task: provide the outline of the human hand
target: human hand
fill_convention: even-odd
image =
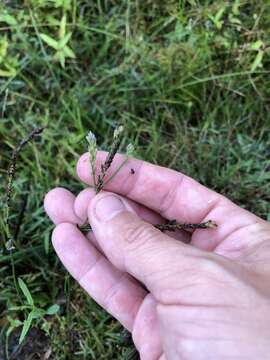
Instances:
[[[94,299],[132,332],[133,339],[142,360],[197,359],[223,359],[228,358],[269,359],[270,349],[270,224],[234,204],[224,197],[206,188],[190,178],[178,172],[137,160],[132,159],[108,184],[105,191],[96,196],[92,188],[85,189],[76,197],[65,189],[57,188],[46,194],[45,209],[56,226],[52,236],[53,245],[62,262],[71,274]],[[161,223],[165,219],[175,219],[180,222],[201,222],[211,219],[219,225],[214,229],[196,230],[192,233],[181,231],[169,235],[161,232],[149,224]],[[91,180],[88,155],[84,154],[78,162],[77,171],[81,180],[91,186]],[[94,232],[84,236],[76,226],[85,222],[88,218]],[[122,155],[117,155],[108,173],[112,173],[122,160]],[[97,162],[98,169],[107,154],[99,151]],[[133,175],[130,168],[136,170]]]

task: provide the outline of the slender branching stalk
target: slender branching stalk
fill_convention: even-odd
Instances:
[[[101,171],[96,180],[96,162],[97,146],[96,139],[95,135],[91,132],[87,135],[87,139],[89,146],[88,148],[89,152],[89,158],[93,180],[93,186],[96,193],[98,193],[112,180],[128,161],[134,150],[133,145],[129,144],[126,149],[124,159],[111,176],[106,179],[106,176],[109,169],[120,146],[123,135],[124,128],[121,126],[114,131],[113,142],[104,163],[101,166]],[[180,223],[175,220],[170,220],[163,224],[159,224],[153,225],[161,231],[191,230],[202,229],[212,229],[218,226],[214,221],[210,220],[202,223]],[[90,224],[86,224],[80,227],[80,230],[85,233],[92,230]],[[134,169],[132,169],[131,174],[135,173]]]
[[[113,178],[123,167],[126,164],[134,149],[132,144],[127,145],[125,156],[123,161],[107,180],[106,177],[108,171],[120,147],[123,136],[124,126],[119,126],[114,132],[112,144],[104,163],[101,165],[101,169],[100,173],[96,179],[96,165],[97,145],[96,138],[94,134],[90,131],[86,138],[88,142],[88,147],[89,159],[91,170],[93,185],[96,194],[100,192],[108,182],[110,182]]]
[[[104,186],[104,180],[106,176],[106,174],[112,163],[116,154],[119,149],[121,142],[123,134],[124,128],[123,126],[119,126],[114,132],[113,138],[113,142],[110,150],[105,160],[104,164],[101,165],[101,172],[99,176],[98,177],[98,182],[96,190],[96,193],[100,192]]]
[[[34,129],[31,133],[16,146],[12,153],[10,164],[8,168],[8,183],[6,192],[7,192],[5,204],[5,210],[4,217],[5,225],[6,239],[7,237],[6,248],[7,250],[11,250],[14,249],[14,244],[13,244],[9,221],[10,213],[10,207],[11,197],[13,189],[13,183],[15,175],[18,156],[23,147],[40,134],[41,134],[44,129],[43,127],[39,127]]]
[[[126,149],[126,152],[124,156],[124,160],[122,162],[109,178],[103,183],[103,187],[105,187],[114,177],[126,164],[132,155],[134,148],[132,144],[129,144]]]

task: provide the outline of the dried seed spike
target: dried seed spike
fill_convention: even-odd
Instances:
[[[97,146],[96,137],[94,133],[90,131],[89,131],[86,137],[86,139],[88,142],[88,147],[89,159],[93,181],[93,185],[96,192],[97,185],[96,184],[96,172],[95,174],[96,168],[96,162]]]
[[[18,155],[22,148],[36,136],[40,134],[44,129],[43,127],[40,127],[36,128],[24,139],[16,146],[12,153],[11,160],[8,170],[8,184],[7,189],[6,206],[9,208],[12,191],[13,180],[15,175],[16,169],[16,164]],[[8,219],[6,219],[7,221],[8,223]]]
[[[171,220],[164,224],[156,224],[155,227],[160,230],[163,231],[174,231],[178,230],[201,229],[212,229],[216,227],[217,227],[217,225],[214,221],[210,220],[206,222],[200,223],[179,223],[175,220]]]
[[[41,134],[44,129],[44,127],[37,127],[29,133],[29,135],[18,144],[15,148],[12,153],[10,164],[8,168],[8,180],[6,200],[5,207],[5,212],[4,219],[6,227],[5,229],[7,238],[6,247],[7,250],[12,250],[14,249],[13,242],[9,225],[9,220],[10,206],[11,196],[13,188],[13,183],[15,175],[16,170],[16,166],[18,155],[23,147],[38,135]]]
[[[116,154],[119,149],[121,142],[124,128],[125,127],[121,126],[114,131],[114,135],[113,137],[114,139],[110,150],[106,158],[104,163],[101,166],[101,173],[98,177],[98,180],[96,189],[96,193],[98,193],[103,188],[104,184],[104,180],[107,172],[111,165]]]
[[[206,222],[202,223],[179,223],[175,220],[170,220],[163,224],[158,224],[154,225],[156,228],[163,232],[164,231],[173,231],[180,230],[199,229],[212,229],[217,227],[218,226],[214,221],[210,220]],[[87,232],[92,230],[91,226],[89,224],[79,227],[82,232]]]

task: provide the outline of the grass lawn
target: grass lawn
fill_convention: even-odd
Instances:
[[[124,359],[128,347],[123,340],[122,327],[85,294],[67,273],[56,257],[50,242],[50,235],[53,227],[43,210],[43,195],[54,186],[63,186],[76,193],[84,188],[75,175],[75,165],[78,158],[86,149],[85,135],[90,129],[96,134],[102,148],[106,149],[110,143],[113,129],[121,122],[125,127],[124,145],[133,142],[137,157],[181,171],[229,197],[237,203],[270,221],[270,114],[269,110],[270,88],[270,2],[263,0],[214,0],[121,0],[3,0],[0,5],[0,196],[1,203],[0,230],[1,247],[0,260],[0,360],[5,359],[5,352],[12,359],[28,359],[31,354],[46,352],[49,359]],[[45,126],[43,134],[24,147],[18,157],[14,188],[11,200],[10,223],[16,249],[10,254],[5,248],[6,235],[3,211],[8,180],[7,171],[13,148],[32,131],[35,126]],[[31,309],[35,309],[35,315],[24,341],[18,347],[23,321],[26,329]],[[26,298],[22,290],[35,304],[25,308]]]

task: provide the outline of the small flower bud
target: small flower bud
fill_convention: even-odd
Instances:
[[[131,156],[133,154],[134,150],[134,146],[130,143],[126,148],[126,154],[127,156]]]
[[[91,144],[92,146],[95,145],[96,147],[96,137],[94,133],[90,131],[89,131],[86,137],[87,140],[90,146]]]
[[[114,134],[113,135],[114,139],[118,138],[124,130],[124,127],[122,126],[117,127],[114,131]]]

